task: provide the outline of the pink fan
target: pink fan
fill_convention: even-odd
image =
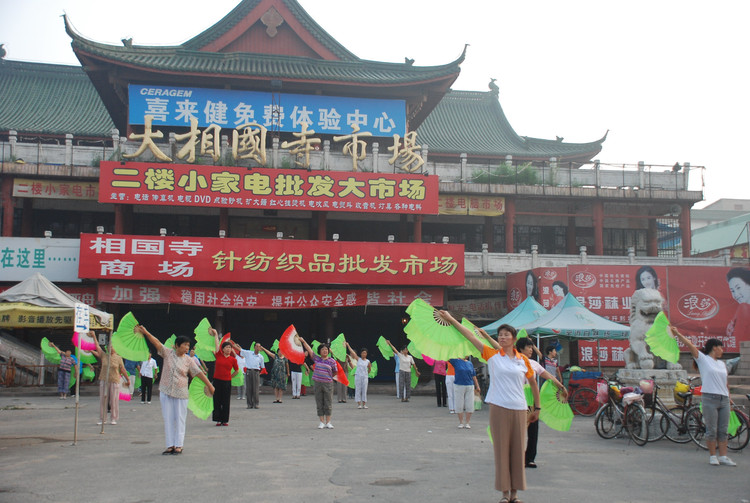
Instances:
[[[131,396],[129,388],[129,380],[121,376],[120,384],[119,389],[119,400],[127,401],[131,401]]]
[[[79,332],[75,331],[73,335],[72,341],[74,345],[82,350],[87,351],[92,351],[96,349],[97,345],[93,338],[86,332]]]
[[[426,364],[431,366],[434,365],[435,361],[435,360],[424,354],[422,354],[422,358],[423,360]]]

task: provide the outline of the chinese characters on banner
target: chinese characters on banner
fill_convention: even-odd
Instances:
[[[406,106],[404,100],[394,100],[313,95],[306,95],[218,89],[132,85],[128,86],[129,124],[144,124],[144,116],[152,116],[154,125],[189,127],[192,119],[201,127],[233,128],[244,124],[255,123],[265,128],[288,132],[300,132],[305,126],[325,134],[342,134],[351,132],[353,127],[372,136],[404,135],[406,131]]]
[[[145,304],[164,303],[208,307],[246,309],[296,309],[365,306],[406,306],[419,297],[431,304],[439,305],[443,304],[443,288],[417,288],[384,289],[280,290],[261,290],[204,287],[196,286],[179,286],[100,282],[97,288],[100,302]]]
[[[439,195],[439,214],[456,215],[495,216],[499,216],[504,214],[505,202],[505,197],[466,195]]]
[[[98,182],[69,181],[30,179],[17,178],[13,180],[13,197],[28,197],[48,199],[93,200],[98,200]]]
[[[457,286],[464,284],[464,246],[449,244],[348,242],[288,240],[204,238],[200,237],[169,237],[81,234],[79,277],[84,278],[131,280],[284,283]]]
[[[438,214],[438,177],[406,174],[380,174],[355,172],[313,171],[258,168],[249,169],[236,167],[203,166],[131,162],[123,163],[103,161],[100,167],[100,183],[99,202],[104,203],[215,207],[279,210],[308,210],[361,212],[387,214]]]
[[[597,341],[578,341],[579,366],[586,367],[591,367],[600,365],[610,367],[625,367],[624,351],[630,346],[628,340],[599,340],[599,352],[597,360]]]
[[[21,238],[5,237],[0,239],[0,281],[21,281],[39,272],[52,282],[80,282],[77,273],[77,264],[79,252],[79,239],[39,238]]]

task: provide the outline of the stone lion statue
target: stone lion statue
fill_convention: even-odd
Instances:
[[[659,291],[655,289],[644,288],[635,291],[631,298],[629,348],[625,350],[624,355],[627,369],[650,369],[665,368],[669,370],[682,370],[681,366],[677,363],[666,362],[651,353],[645,341],[645,334],[653,324],[656,316],[662,309],[664,300]]]

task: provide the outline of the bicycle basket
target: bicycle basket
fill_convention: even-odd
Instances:
[[[608,384],[605,382],[597,382],[597,392],[596,401],[599,403],[607,403],[608,399]]]
[[[642,379],[639,383],[639,387],[642,391],[645,404],[646,407],[650,407],[653,401],[654,381],[651,379]]]
[[[609,391],[612,397],[615,401],[619,403],[620,402],[622,398],[622,394],[619,387],[616,385],[612,384],[610,385],[609,386]]]
[[[643,398],[643,396],[639,394],[632,392],[623,395],[622,400],[625,405],[629,405],[637,401],[641,401]]]
[[[685,393],[689,391],[690,387],[688,384],[677,381],[675,384],[673,393],[673,397],[676,404],[681,405],[685,403],[685,398],[679,395],[679,393]]]

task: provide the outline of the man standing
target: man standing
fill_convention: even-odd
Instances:
[[[245,359],[246,378],[245,383],[247,396],[246,400],[248,409],[259,409],[259,403],[260,372],[264,365],[264,361],[263,356],[259,353],[262,347],[260,343],[256,343],[253,351],[245,350],[240,348],[239,353],[241,357]]]

